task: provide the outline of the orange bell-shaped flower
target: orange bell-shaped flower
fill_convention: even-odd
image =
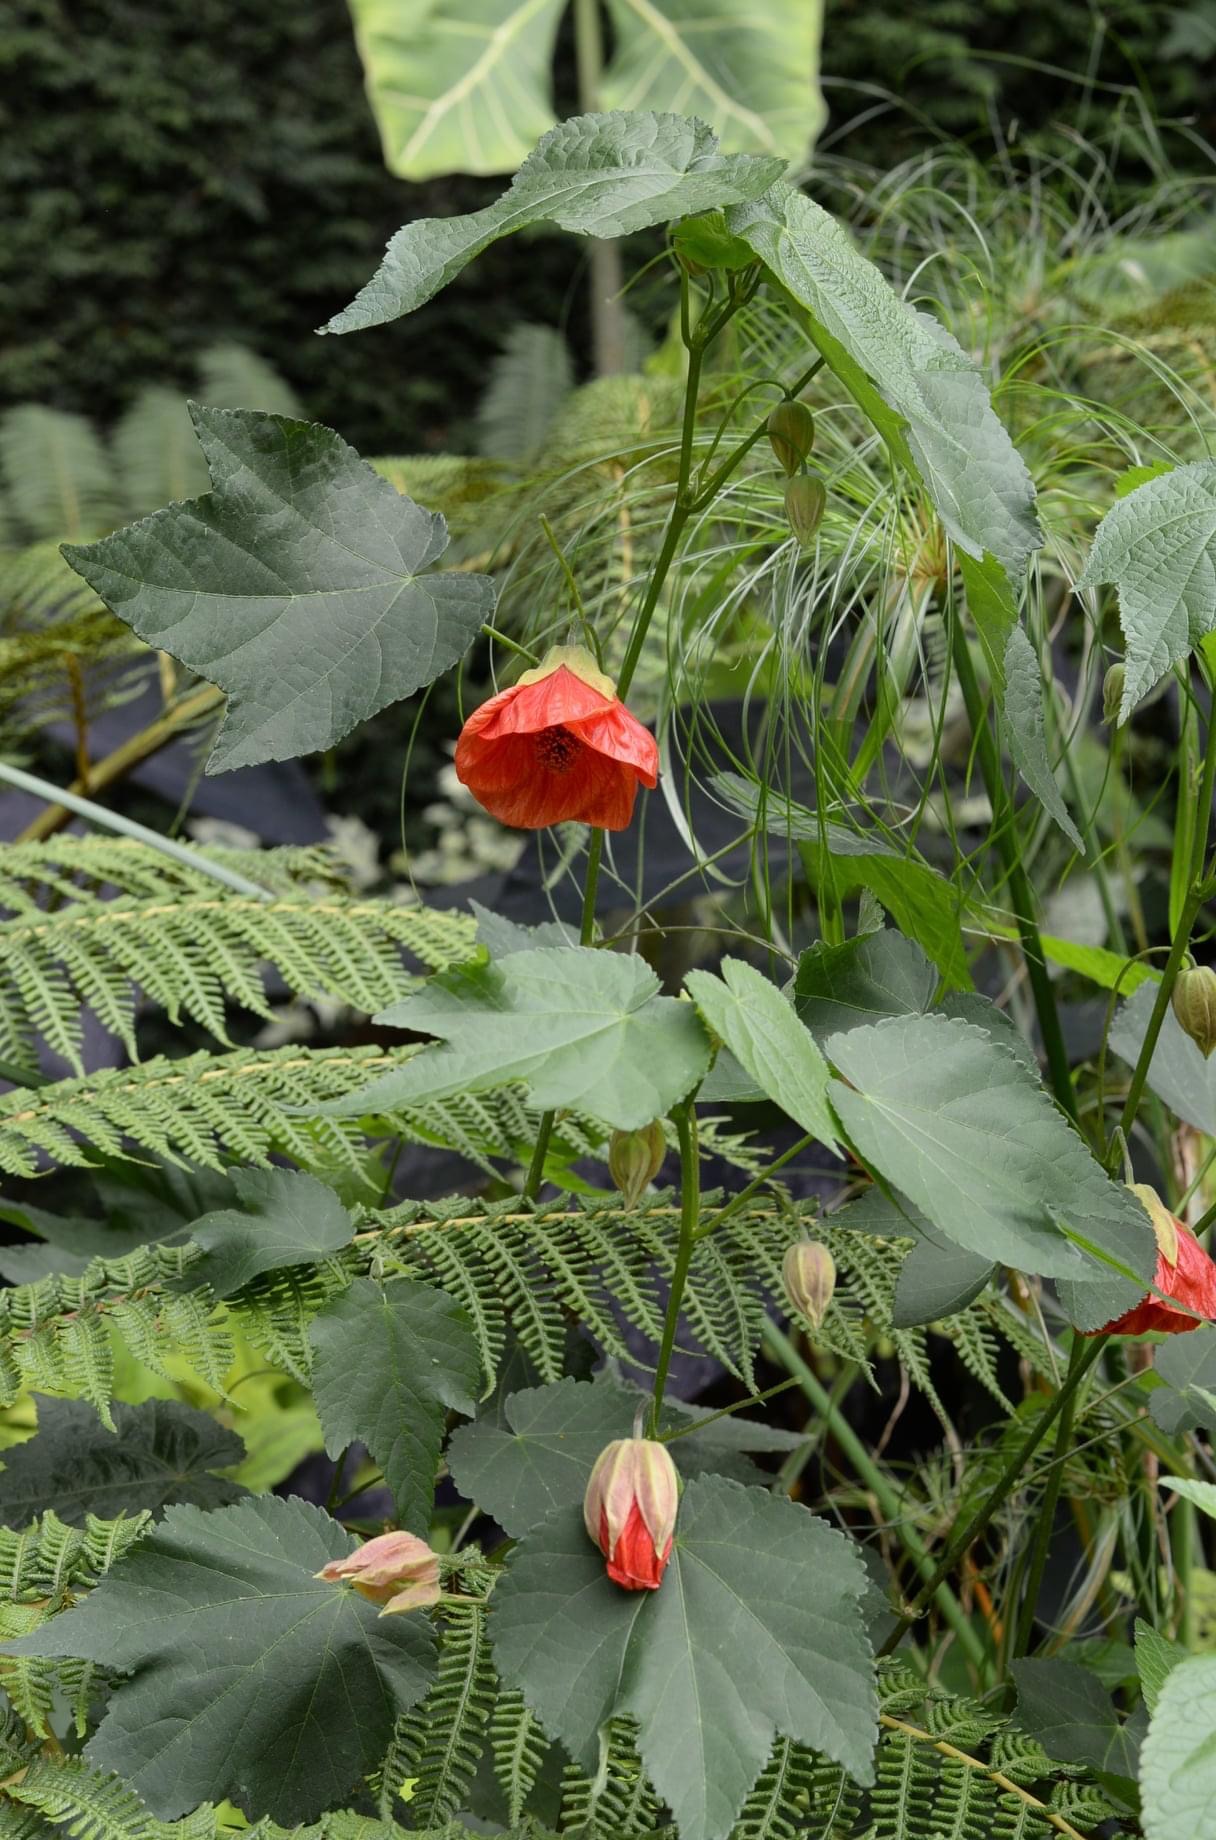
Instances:
[[[1096,1333],[1138,1335],[1151,1331],[1182,1334],[1200,1326],[1200,1319],[1216,1321],[1216,1265],[1191,1231],[1167,1210],[1151,1186],[1133,1183],[1132,1189],[1148,1211],[1159,1249],[1153,1283],[1156,1289],[1139,1303]]]
[[[567,820],[615,831],[625,829],[631,820],[638,784],[653,788],[657,782],[659,758],[656,740],[616,697],[614,686],[582,647],[553,647],[539,667],[524,673],[516,685],[491,698],[468,718],[456,745],[455,764],[458,778],[490,815],[515,828],[538,829]]]
[[[383,1605],[382,1616],[428,1607],[440,1601],[440,1558],[421,1538],[398,1530],[371,1539],[347,1557],[329,1562],[314,1576],[329,1582],[349,1582],[361,1596]]]

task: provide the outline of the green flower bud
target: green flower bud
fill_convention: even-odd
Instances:
[[[757,258],[748,244],[727,229],[725,215],[722,210],[713,210],[684,219],[673,230],[672,237],[677,256],[686,271],[695,276],[711,270],[741,271],[753,265]]]
[[[793,1310],[807,1321],[813,1330],[820,1329],[835,1290],[836,1272],[834,1261],[826,1245],[816,1241],[795,1241],[784,1254],[782,1273],[785,1292]]]
[[[613,1131],[609,1144],[608,1161],[609,1171],[616,1186],[630,1207],[636,1206],[647,1187],[657,1174],[665,1157],[667,1146],[661,1123],[656,1119],[639,1131]]]
[[[814,442],[814,416],[809,407],[799,400],[788,400],[776,405],[767,419],[767,433],[774,455],[787,475],[794,475],[809,456]]]
[[[1103,681],[1103,721],[1108,725],[1117,724],[1122,701],[1125,679],[1125,665],[1121,662],[1115,662],[1109,668]]]
[[[785,510],[791,529],[803,548],[810,545],[821,522],[826,505],[826,489],[821,478],[812,474],[799,474],[788,479],[785,490]]]
[[[1216,972],[1211,967],[1191,965],[1180,972],[1174,987],[1171,999],[1174,1014],[1183,1031],[1196,1045],[1206,1060],[1216,1048]]]

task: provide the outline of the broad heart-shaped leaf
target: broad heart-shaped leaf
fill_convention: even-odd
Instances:
[[[246,1491],[213,1471],[235,1468],[246,1456],[242,1439],[205,1413],[175,1400],[153,1398],[139,1405],[113,1404],[114,1433],[103,1428],[92,1406],[82,1401],[37,1397],[37,1432],[33,1438],[4,1452],[0,1478],[0,1522],[21,1529],[49,1509],[70,1525],[83,1526],[88,1513],[109,1519],[147,1509],[157,1514],[171,1504],[187,1503],[208,1509],[238,1500]]]
[[[352,0],[351,10],[372,109],[379,127],[386,167],[397,176],[414,181],[456,172],[494,174],[513,170],[554,121],[550,99],[552,48],[567,0],[427,0],[427,5],[401,5],[398,0]]]
[[[1085,846],[1057,786],[1047,750],[1043,704],[1043,685],[1038,657],[1020,624],[1010,632],[1005,653],[1005,686],[1004,707],[1007,740],[1011,754],[1021,776],[1078,853],[1085,856]]]
[[[720,1038],[746,1072],[770,1099],[819,1141],[833,1148],[837,1145],[837,1128],[826,1096],[831,1080],[829,1070],[810,1032],[799,1019],[787,998],[754,967],[729,956],[720,963],[720,977],[704,971],[689,972],[684,983],[708,1027]]]
[[[1216,1840],[1216,1654],[1189,1656],[1172,1669],[1162,1683],[1141,1750],[1139,1778],[1146,1840]]]
[[[1083,1764],[1104,1774],[1134,1780],[1137,1757],[1136,1733],[1115,1712],[1110,1692],[1093,1673],[1078,1664],[1057,1658],[1014,1660],[1011,1669],[1017,1689],[1017,1723],[1040,1741],[1050,1756],[1064,1762]]]
[[[360,1279],[315,1316],[308,1332],[314,1349],[313,1394],[329,1454],[335,1457],[351,1443],[362,1442],[383,1471],[403,1525],[420,1534],[426,1533],[433,1506],[435,1477],[447,1408],[472,1415],[481,1369],[476,1343],[468,1316],[441,1290],[410,1279],[396,1279],[384,1286]]]
[[[576,1107],[619,1129],[636,1129],[663,1115],[695,1086],[708,1066],[711,1045],[692,1005],[660,995],[659,980],[640,957],[584,948],[545,947],[513,954],[489,964],[473,962],[432,977],[423,989],[384,1012],[378,1022],[440,1036],[447,1045],[427,1050],[357,1093],[319,1108],[329,1115],[354,1116],[390,1112],[397,1107],[524,1081],[538,1107]]]
[[[983,1291],[995,1268],[992,1261],[954,1245],[940,1245],[926,1239],[915,1244],[900,1267],[892,1308],[892,1323],[899,1328],[921,1325],[946,1318],[964,1309]]]
[[[434,1638],[425,1616],[378,1617],[378,1608],[351,1590],[314,1577],[327,1562],[348,1555],[358,1544],[321,1510],[300,1500],[258,1496],[208,1514],[193,1507],[175,1507],[95,1587],[84,1602],[3,1648],[9,1654],[82,1657],[130,1676],[117,1682],[85,1756],[99,1769],[118,1772],[161,1819],[176,1819],[206,1801],[232,1800],[248,1814],[292,1826],[348,1801],[360,1778],[382,1758],[396,1718],[423,1697],[433,1672]]]
[[[589,1774],[596,1769],[601,1733],[610,1718],[628,1716],[638,1721],[638,1746],[647,1774],[674,1816],[681,1840],[725,1840],[778,1732],[825,1753],[863,1783],[871,1782],[876,1723],[872,1658],[859,1605],[868,1581],[859,1551],[849,1539],[792,1502],[718,1477],[690,1481],[681,1498],[672,1557],[658,1591],[627,1593],[607,1579],[603,1558],[586,1536],[580,1509],[557,1510],[513,1552],[495,1596],[491,1627],[497,1665],[506,1684],[518,1687],[541,1723]]]
[[[1125,645],[1125,677],[1119,720],[1125,721],[1139,700],[1216,625],[1216,461],[1208,460],[1180,466],[1142,485],[1114,503],[1101,521],[1077,588],[1092,588],[1109,583],[1117,586]]]
[[[780,794],[758,788],[755,783],[731,772],[714,775],[713,787],[726,803],[770,834],[827,848],[838,893],[857,887],[867,888],[890,914],[902,932],[917,941],[939,969],[947,985],[966,990],[972,987],[959,922],[959,904],[951,884],[915,856],[903,854],[876,832],[858,832],[828,820],[821,825],[819,814]]]
[[[228,1296],[265,1271],[319,1261],[348,1243],[353,1235],[353,1221],[329,1185],[303,1172],[274,1168],[266,1170],[233,1170],[231,1180],[242,1206],[206,1214],[191,1227],[191,1239],[204,1250],[205,1257],[191,1268],[191,1282],[203,1281],[220,1297]]]
[[[977,1027],[960,1020],[938,1015],[896,1018],[831,1037],[825,1051],[851,1085],[833,1088],[832,1102],[852,1142],[864,1159],[924,1212],[940,1236],[983,1258],[1056,1278],[1069,1278],[1102,1291],[1094,1310],[1107,1306],[1111,1263],[1130,1278],[1128,1302],[1144,1294],[1155,1266],[1156,1248],[1144,1208],[1128,1190],[1110,1180],[1054,1106],[1024,1062]],[[1079,1320],[1078,1327],[1096,1328],[1109,1319],[1109,1311],[1096,1321]]]
[[[499,238],[537,223],[549,223],[578,234],[611,239],[683,216],[759,197],[784,169],[784,160],[756,155],[719,153],[717,137],[705,123],[670,114],[616,112],[584,115],[563,122],[542,137],[498,202],[469,216],[419,220],[404,227],[390,241],[379,269],[352,303],[322,330],[340,334],[384,323],[416,310],[450,281],[471,260]]]
[[[988,550],[1016,580],[1040,542],[1031,477],[992,405],[980,372],[939,322],[903,303],[873,264],[857,250],[845,228],[807,196],[781,182],[757,202],[727,211],[728,228],[746,242],[811,316],[810,335],[844,385],[872,418],[899,458],[920,475],[948,533],[968,554],[980,559]]]
[[[1161,1634],[1151,1625],[1138,1618],[1135,1623],[1135,1660],[1144,1702],[1151,1717],[1155,1709],[1164,1683],[1174,1668],[1187,1658],[1187,1652],[1180,1644]],[[1169,1478],[1164,1480],[1172,1482],[1178,1479]]]
[[[637,1390],[601,1378],[588,1384],[568,1378],[554,1384],[517,1391],[505,1399],[499,1423],[489,1415],[459,1429],[448,1442],[447,1461],[457,1488],[515,1538],[543,1520],[555,1508],[580,1504],[594,1461],[609,1441],[631,1435],[637,1409],[647,1398]],[[707,1471],[753,1482],[760,1478],[745,1452],[796,1449],[801,1439],[753,1420],[720,1417],[701,1431],[688,1431],[689,1423],[712,1415],[669,1399],[664,1408],[662,1431],[682,1431],[668,1446],[676,1465],[686,1477]]]
[[[1216,1327],[1203,1323],[1195,1330],[1168,1338],[1155,1352],[1154,1371],[1162,1385],[1152,1391],[1149,1401],[1151,1416],[1170,1436],[1199,1428],[1216,1433]]]
[[[1206,1061],[1198,1047],[1182,1029],[1170,1007],[1166,1012],[1149,1067],[1148,1085],[1179,1119],[1208,1135],[1216,1134],[1216,1058]],[[1109,1046],[1126,1062],[1134,1068],[1144,1041],[1159,985],[1155,977],[1138,988],[1120,1010],[1110,1031]]]
[[[429,683],[461,658],[493,608],[494,590],[490,578],[464,573],[424,573],[448,544],[444,520],[399,494],[330,429],[270,413],[190,407],[210,472],[213,490],[201,498],[172,506],[86,547],[65,546],[64,555],[103,600],[147,643],[169,653],[228,694],[228,713],[207,766],[211,773],[330,748],[364,719]]]
[[[669,109],[708,120],[729,149],[779,154],[793,163],[804,160],[822,126],[826,112],[817,80],[823,8],[820,0],[766,0],[763,6],[742,9],[735,0],[608,0],[615,49],[600,86],[608,107]]]

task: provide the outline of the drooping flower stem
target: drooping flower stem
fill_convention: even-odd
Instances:
[[[971,1517],[950,1540],[932,1575],[917,1592],[881,1647],[880,1654],[885,1655],[893,1651],[913,1624],[940,1584],[948,1578],[968,1550],[982,1535],[1019,1480],[1041,1442],[1075,1394],[1083,1379],[1104,1352],[1107,1337],[1100,1335],[1088,1343],[1038,1420],[1008,1460],[997,1481]]]
[[[655,1375],[651,1416],[651,1436],[658,1438],[661,1412],[682,1300],[696,1241],[700,1209],[700,1173],[695,1102],[691,1098],[684,1101],[672,1114],[677,1127],[681,1162],[681,1210],[678,1245],[670,1285],[667,1308]]]

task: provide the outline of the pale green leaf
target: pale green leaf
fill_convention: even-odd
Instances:
[[[342,1117],[375,1114],[460,1093],[488,1090],[518,1080],[526,1083],[538,1108],[574,1107],[620,1129],[636,1129],[665,1114],[697,1084],[709,1064],[710,1043],[692,1005],[662,996],[658,979],[640,957],[583,948],[546,947],[510,955],[490,964],[471,963],[434,976],[422,990],[386,1011],[377,1021],[442,1037],[445,1046],[432,1048],[325,1111]]]
[[[601,85],[605,105],[618,110],[656,109],[697,116],[709,122],[727,149],[777,154],[796,164],[806,159],[827,115],[817,80],[823,13],[822,0],[764,0],[764,5],[745,10],[734,0],[607,0],[615,48]]]
[[[1189,1657],[1174,1667],[1162,1684],[1141,1751],[1140,1770],[1144,1829],[1147,1840],[1216,1840],[1216,1654]]]
[[[472,1415],[482,1369],[469,1317],[443,1291],[408,1278],[382,1285],[359,1279],[314,1317],[309,1332],[314,1351],[313,1391],[329,1454],[336,1457],[350,1444],[361,1441],[381,1468],[396,1501],[400,1523],[423,1535],[429,1526],[441,1440],[448,1408]]]
[[[469,216],[419,220],[406,226],[391,239],[380,267],[355,300],[323,329],[341,334],[393,320],[423,305],[492,242],[531,225],[548,223],[580,235],[614,238],[685,215],[758,197],[779,174],[785,161],[746,154],[721,155],[715,134],[703,123],[672,115],[610,113],[575,117],[550,130],[533,149],[499,202]]]
[[[1201,1427],[1210,1432],[1216,1432],[1216,1328],[1205,1323],[1186,1333],[1168,1338],[1155,1352],[1154,1371],[1161,1384],[1150,1393],[1149,1403],[1153,1420],[1171,1436]]]
[[[1158,1477],[1158,1486],[1170,1490],[1199,1508],[1210,1517],[1216,1519],[1216,1484],[1198,1479],[1164,1475]]]
[[[852,1086],[835,1086],[831,1100],[851,1140],[864,1159],[922,1210],[942,1237],[987,1260],[1084,1284],[1108,1276],[1101,1261],[1073,1242],[1080,1238],[1120,1269],[1148,1282],[1155,1267],[1156,1248],[1144,1209],[1129,1191],[1109,1179],[1022,1060],[971,1023],[937,1015],[896,1018],[834,1036],[826,1043],[826,1053]],[[1097,1328],[1101,1322],[1079,1321],[1078,1327]]]
[[[401,0],[351,0],[355,34],[388,169],[400,177],[414,181],[457,171],[489,175],[517,168],[537,139],[554,126],[550,79],[554,40],[567,0],[427,0],[427,4],[401,4]]]
[[[193,1507],[175,1507],[99,1582],[84,1602],[12,1644],[4,1653],[89,1659],[117,1672],[104,1717],[85,1750],[91,1764],[118,1773],[161,1819],[175,1819],[205,1802],[229,1799],[248,1813],[291,1826],[349,1802],[361,1777],[382,1758],[396,1719],[423,1696],[433,1669],[433,1637],[426,1617],[403,1615],[380,1619],[377,1607],[349,1589],[314,1577],[328,1561],[346,1556],[358,1545],[333,1519],[300,1499],[261,1497],[208,1513]]]
[[[1050,1756],[1065,1762],[1083,1764],[1100,1772],[1134,1779],[1136,1764],[1135,1735],[1116,1714],[1109,1691],[1090,1670],[1059,1658],[1015,1660],[1010,1667],[1017,1690],[1017,1724],[1039,1740]]]
[[[757,202],[728,211],[728,228],[743,239],[811,315],[810,336],[862,407],[872,414],[875,393],[888,412],[877,420],[880,429],[921,476],[946,529],[963,550],[980,560],[988,550],[1016,580],[1041,540],[1031,478],[1008,433],[995,414],[981,373],[939,322],[903,303],[874,265],[857,250],[845,228],[811,199],[781,182]]]
[[[952,1244],[942,1245],[925,1238],[914,1245],[900,1267],[892,1308],[892,1323],[898,1328],[921,1325],[946,1318],[966,1308],[984,1289],[994,1270],[991,1260]]]
[[[204,1258],[192,1268],[191,1281],[206,1283],[218,1296],[226,1297],[266,1271],[314,1263],[339,1250],[353,1236],[353,1222],[329,1185],[303,1172],[274,1168],[266,1170],[238,1169],[232,1172],[232,1183],[242,1206],[206,1214],[191,1227],[191,1239],[204,1250]]]
[[[547,1731],[562,1742],[582,1769],[595,1773],[603,1730],[612,1717],[636,1718],[640,1755],[657,1793],[672,1809],[682,1840],[725,1840],[779,1732],[823,1752],[863,1782],[871,1781],[876,1722],[872,1662],[860,1604],[868,1578],[857,1546],[795,1503],[718,1477],[689,1482],[681,1499],[672,1558],[658,1591],[625,1592],[611,1582],[576,1510],[559,1510],[515,1549],[495,1596],[493,1635],[497,1665],[507,1685],[517,1686]]]
[[[1045,731],[1042,678],[1038,658],[1022,626],[1015,626],[1008,636],[1004,663],[1006,732],[1010,753],[1024,781],[1079,854],[1085,856],[1085,846],[1058,789],[1048,754]]]
[[[1186,659],[1194,646],[1216,626],[1216,461],[1204,460],[1181,466],[1147,481],[1111,507],[1101,521],[1078,588],[1094,588],[1107,583],[1117,586],[1125,645],[1125,677],[1119,720],[1125,722],[1138,702],[1170,668]]]
[[[706,1024],[767,1096],[804,1129],[829,1147],[836,1147],[838,1133],[826,1094],[832,1078],[814,1039],[785,996],[756,969],[742,961],[728,957],[722,960],[719,977],[704,971],[689,972],[685,984]]]
[[[330,747],[366,718],[424,686],[462,657],[493,607],[493,586],[487,577],[464,573],[424,573],[447,546],[445,522],[394,491],[332,430],[256,411],[221,411],[192,406],[192,415],[212,478],[212,492],[185,504],[175,504],[86,548],[66,547],[69,562],[144,641],[168,652],[229,694],[228,714],[208,765],[213,772]]]
[[[1216,1135],[1216,1057],[1206,1061],[1199,1048],[1181,1028],[1171,1009],[1167,1009],[1148,1069],[1148,1085],[1177,1117],[1207,1135]],[[1110,1031],[1109,1047],[1131,1067],[1137,1063],[1157,994],[1158,980],[1150,975],[1121,1008]]]
[[[1186,1649],[1137,1617],[1135,1625],[1135,1659],[1144,1702],[1150,1715],[1154,1712],[1165,1681],[1176,1666],[1186,1658]],[[1174,1479],[1161,1478],[1163,1484]]]

